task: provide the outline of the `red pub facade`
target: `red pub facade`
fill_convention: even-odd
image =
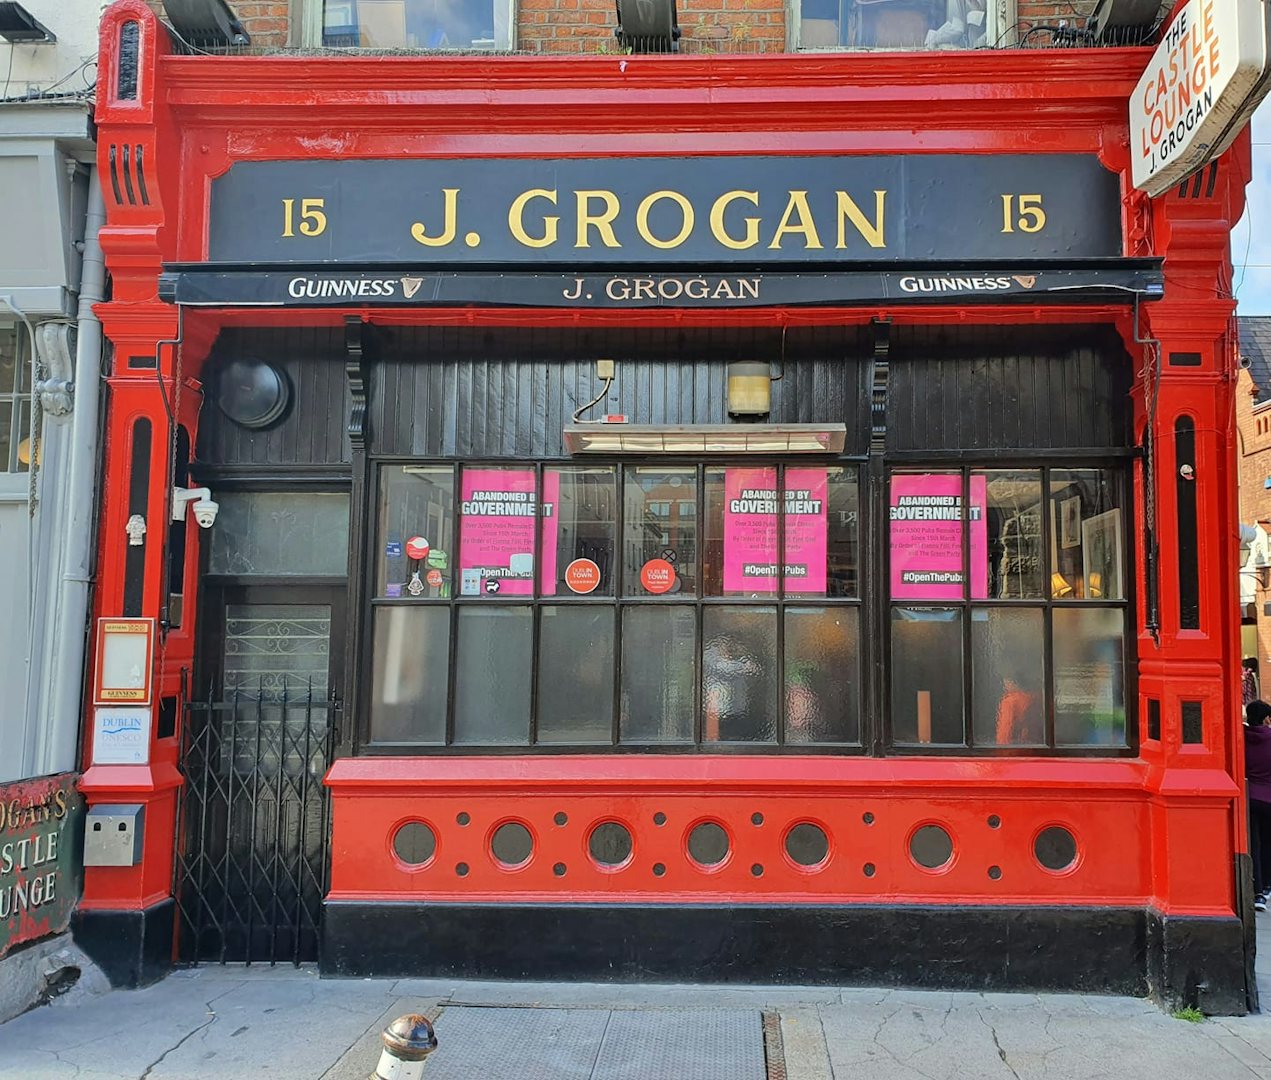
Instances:
[[[109,222],[100,234],[113,287],[99,313],[112,346],[95,615],[155,621],[148,763],[96,763],[90,722],[82,785],[90,804],[144,805],[142,856],[134,866],[88,867],[76,935],[122,984],[150,981],[179,959],[317,959],[324,973],[839,982],[1144,993],[1224,1014],[1256,1006],[1236,669],[1233,313],[1229,243],[1249,175],[1247,139],[1169,194],[1152,201],[1130,187],[1126,107],[1148,48],[729,56],[213,56],[177,53],[145,3],[122,0],[104,16],[97,123]]]

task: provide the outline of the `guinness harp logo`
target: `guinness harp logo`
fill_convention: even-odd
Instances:
[[[400,279],[403,289],[404,298],[408,300],[413,298],[420,288],[423,282],[422,277],[416,277],[404,276]]]
[[[1036,275],[1013,275],[1013,280],[1017,282],[1020,286],[1026,289],[1032,289],[1036,282]]]

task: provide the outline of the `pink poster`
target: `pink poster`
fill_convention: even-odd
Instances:
[[[460,573],[460,596],[532,596],[536,528],[540,519],[535,490],[535,472],[531,469],[464,469],[462,473],[459,569]],[[554,580],[556,555],[555,514],[560,476],[548,473],[545,478],[546,496],[543,508],[543,573],[546,580]]]
[[[777,527],[776,467],[725,469],[724,538],[724,593],[776,593]],[[823,468],[787,468],[785,472],[785,590],[802,594],[825,594],[827,575],[827,471]]]
[[[893,599],[958,600],[963,598],[964,573],[962,539],[962,476],[955,474],[898,474],[891,477],[889,510],[890,530],[891,595]],[[986,477],[971,476],[970,538],[971,598],[987,598],[987,564]]]

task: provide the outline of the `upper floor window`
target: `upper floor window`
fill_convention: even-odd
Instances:
[[[1001,27],[999,6],[983,0],[796,0],[798,14],[798,47],[802,49],[827,49],[836,48],[911,50],[972,49],[1004,44],[999,39],[1012,21]],[[1013,0],[1008,0],[1009,7],[1014,8]]]
[[[30,430],[29,357],[24,347],[25,337],[17,325],[0,324],[0,472],[26,472],[30,462]]]
[[[511,48],[512,0],[323,0],[323,44],[330,46],[377,48],[405,48],[466,51],[475,50],[507,50]]]

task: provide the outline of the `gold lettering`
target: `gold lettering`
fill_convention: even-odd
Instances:
[[[816,229],[807,200],[807,192],[791,190],[789,194],[787,205],[769,247],[771,249],[780,249],[783,236],[788,233],[798,233],[803,235],[805,240],[805,250],[821,249],[823,247]],[[797,216],[797,223],[791,223],[791,219]]]
[[[692,232],[695,219],[692,205],[686,197],[679,193],[668,190],[661,190],[648,195],[638,206],[636,218],[637,233],[651,246],[661,249],[669,249],[677,247],[685,241]],[[682,225],[678,234],[670,240],[661,240],[653,236],[648,227],[648,215],[653,206],[662,199],[668,199],[676,203],[682,210]]]
[[[853,199],[845,192],[837,191],[837,208],[838,218],[836,247],[843,250],[847,245],[845,235],[845,221],[850,220],[852,224],[869,245],[876,248],[885,247],[884,231],[885,191],[875,189],[875,222],[869,222]]]
[[[440,247],[450,244],[455,238],[457,227],[457,197],[460,189],[443,189],[444,201],[444,222],[442,235],[435,237],[428,236],[424,225],[418,221],[411,226],[411,235],[420,244],[431,247]]]
[[[559,217],[554,215],[547,215],[544,219],[544,235],[537,238],[529,236],[524,228],[523,215],[528,200],[535,198],[543,198],[555,205],[557,201],[557,194],[556,190],[540,189],[530,189],[517,196],[509,208],[508,217],[509,229],[516,240],[524,246],[535,248],[548,247],[556,242]]]
[[[721,195],[712,205],[710,216],[710,224],[713,235],[721,245],[734,250],[742,250],[755,246],[759,240],[760,217],[744,217],[746,228],[744,240],[739,240],[728,234],[725,228],[724,217],[728,205],[742,198],[758,208],[759,202],[758,192],[750,191],[734,190]]]
[[[614,233],[612,223],[619,212],[619,200],[613,192],[606,190],[579,190],[575,192],[577,205],[576,248],[589,248],[588,231],[589,227],[595,227],[599,232],[602,241],[607,247],[616,248],[621,246]],[[593,214],[590,209],[591,199],[599,199],[604,202],[605,208],[600,214]]]

